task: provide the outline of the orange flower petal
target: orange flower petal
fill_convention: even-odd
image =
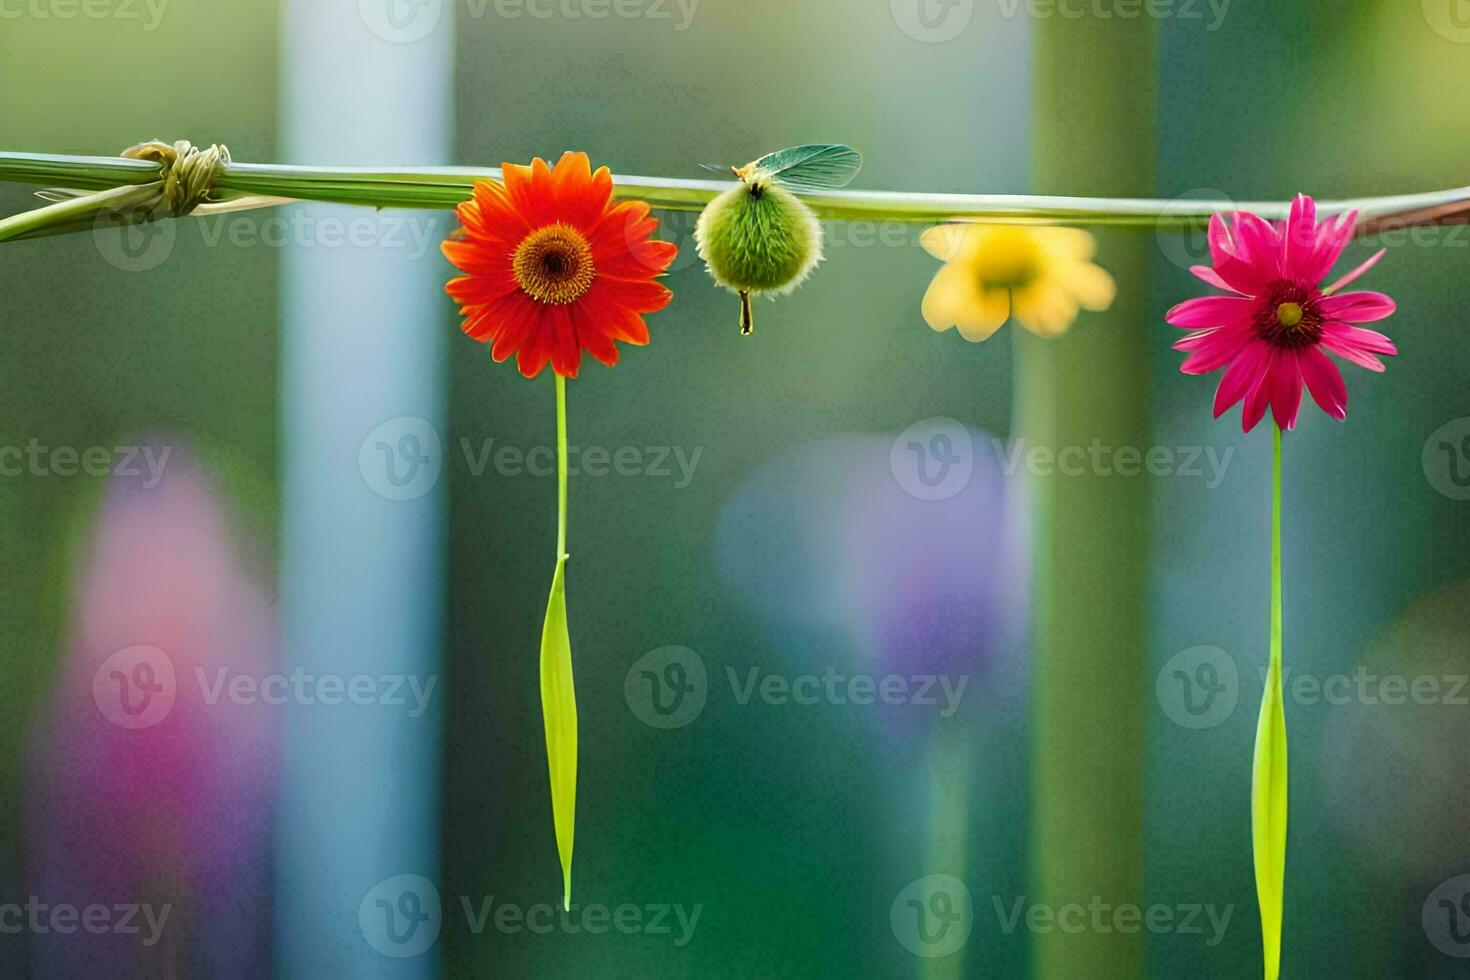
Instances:
[[[541,318],[541,308],[531,300],[519,296],[519,301],[512,308],[508,309],[502,328],[495,338],[491,351],[492,358],[497,362],[503,362],[519,349],[539,326]]]
[[[513,210],[532,228],[540,226],[538,200],[534,192],[533,170],[531,166],[527,166],[505,163],[502,167],[503,183]]]
[[[513,244],[532,230],[525,220],[514,208],[505,190],[499,183],[480,181],[475,184],[472,200],[462,203],[456,210],[460,222],[469,233],[474,236]]]
[[[651,281],[637,281],[600,277],[598,282],[603,285],[611,299],[621,305],[637,313],[651,313],[664,309],[672,299],[672,292],[661,284]]]
[[[525,377],[533,378],[539,375],[549,358],[550,347],[549,338],[550,334],[546,322],[551,307],[538,307],[537,320],[519,349],[517,357],[517,367]]]
[[[595,251],[625,247],[630,242],[647,238],[657,226],[657,221],[651,217],[649,205],[641,201],[630,201],[617,204],[606,210],[601,219],[588,235],[588,241]]]
[[[468,241],[447,240],[441,243],[441,251],[449,261],[462,271],[474,275],[500,276],[510,274],[512,253],[506,250],[487,246],[483,243]]]
[[[614,366],[620,357],[613,339],[605,333],[605,325],[590,321],[588,309],[574,305],[571,309],[571,318],[576,339],[583,349],[606,366]]]
[[[668,242],[644,240],[621,252],[604,253],[601,257],[594,254],[599,273],[615,278],[632,280],[653,278],[666,272],[678,253],[678,246]]]
[[[581,347],[573,321],[570,306],[549,306],[540,329],[548,338],[552,368],[556,373],[568,378],[576,378],[581,358]]]
[[[460,276],[450,280],[446,285],[446,293],[452,297],[462,305],[483,304],[496,298],[519,290],[519,286],[508,271],[502,276],[493,274]]]

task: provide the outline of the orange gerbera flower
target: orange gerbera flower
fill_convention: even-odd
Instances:
[[[449,281],[445,289],[460,305],[464,332],[480,342],[492,342],[491,355],[498,363],[516,354],[520,372],[534,378],[549,361],[556,374],[574,379],[584,350],[608,366],[619,360],[615,340],[643,346],[650,338],[642,315],[664,309],[673,294],[655,280],[667,270],[678,250],[674,244],[650,239],[659,224],[644,202],[611,203],[612,177],[606,166],[593,173],[586,153],[566,152],[553,169],[538,157],[529,166],[503,165],[503,182],[479,181],[473,187],[473,197],[456,208],[462,229],[440,246],[445,256],[465,274]]]

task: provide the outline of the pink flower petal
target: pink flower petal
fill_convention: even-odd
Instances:
[[[1323,326],[1323,344],[1330,340],[1348,345],[1361,350],[1380,354],[1395,355],[1399,352],[1391,339],[1379,332],[1336,321],[1330,321]]]
[[[1197,349],[1211,336],[1219,332],[1218,328],[1198,331],[1189,334],[1171,346],[1177,351],[1191,351]]]
[[[1214,404],[1214,417],[1218,418],[1248,394],[1262,376],[1262,372],[1269,358],[1270,348],[1266,342],[1258,340],[1245,347],[1225,372],[1217,389]]]
[[[1267,362],[1257,375],[1254,383],[1245,398],[1242,419],[1243,431],[1249,432],[1259,423],[1264,416],[1268,404],[1271,386],[1269,382],[1270,372],[1270,362],[1276,355],[1275,350],[1269,350],[1267,357]]]
[[[1284,350],[1278,352],[1273,359],[1270,379],[1272,412],[1277,426],[1285,432],[1294,429],[1299,412],[1303,384],[1296,351]]]
[[[1324,290],[1325,294],[1336,293],[1376,265],[1386,253],[1386,248],[1379,250],[1376,254]]]
[[[1353,363],[1377,373],[1385,372],[1385,366],[1377,356],[1345,342],[1324,335],[1320,346],[1333,353]]]
[[[1270,280],[1253,267],[1240,253],[1240,246],[1231,232],[1223,216],[1216,214],[1211,217],[1208,238],[1215,273],[1234,291],[1248,295],[1257,295]]]
[[[1237,257],[1235,246],[1230,230],[1223,217],[1219,213],[1211,216],[1207,238],[1213,261],[1217,267],[1229,260]]]
[[[1207,296],[1186,301],[1175,306],[1166,314],[1165,321],[1171,324],[1185,328],[1217,327],[1249,320],[1252,303],[1248,298],[1237,296]]]
[[[1310,257],[1302,263],[1299,271],[1301,280],[1314,284],[1319,282],[1330,272],[1351,240],[1358,216],[1358,211],[1350,211],[1320,225],[1317,241]]]
[[[1251,330],[1226,328],[1210,332],[1201,339],[1193,354],[1182,363],[1180,369],[1184,374],[1205,374],[1217,370],[1233,360],[1254,339]]]
[[[1319,308],[1326,317],[1351,323],[1373,322],[1384,319],[1396,312],[1396,303],[1385,294],[1374,292],[1353,292],[1324,297],[1319,303]]]
[[[1347,391],[1340,372],[1336,365],[1314,345],[1299,352],[1298,363],[1304,381],[1314,400],[1323,411],[1340,421],[1344,420],[1346,415]]]
[[[1238,212],[1236,218],[1235,237],[1238,243],[1240,257],[1254,267],[1255,271],[1267,281],[1281,277],[1281,236],[1272,226],[1259,217],[1249,212]]]
[[[1213,287],[1232,293],[1238,293],[1239,291],[1227,283],[1213,268],[1197,265],[1190,268],[1191,273]]]
[[[1315,255],[1318,238],[1315,203],[1312,198],[1299,193],[1292,202],[1290,214],[1282,235],[1282,250],[1281,267],[1285,276],[1289,278],[1307,279],[1301,272],[1308,266]],[[1308,279],[1315,283],[1319,279]]]

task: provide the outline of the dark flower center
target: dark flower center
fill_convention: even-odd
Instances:
[[[577,229],[558,223],[541,228],[528,235],[516,249],[512,262],[514,278],[524,291],[537,302],[553,305],[565,305],[574,302],[587,292],[596,276],[591,247]]]
[[[1282,279],[1271,283],[1262,294],[1253,318],[1253,324],[1258,336],[1275,346],[1287,349],[1297,349],[1317,344],[1321,338],[1325,318],[1320,309],[1321,294],[1312,287],[1294,281]]]

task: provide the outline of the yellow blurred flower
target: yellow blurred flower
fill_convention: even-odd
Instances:
[[[1096,312],[1110,307],[1117,291],[1111,275],[1090,261],[1095,251],[1094,236],[1081,229],[1008,225],[949,224],[928,228],[919,239],[927,252],[947,263],[935,276],[923,300],[922,312],[927,323],[938,332],[955,326],[966,340],[977,342],[987,339],[1012,316],[1033,333],[1043,336],[1057,336],[1069,328],[1080,308]]]

